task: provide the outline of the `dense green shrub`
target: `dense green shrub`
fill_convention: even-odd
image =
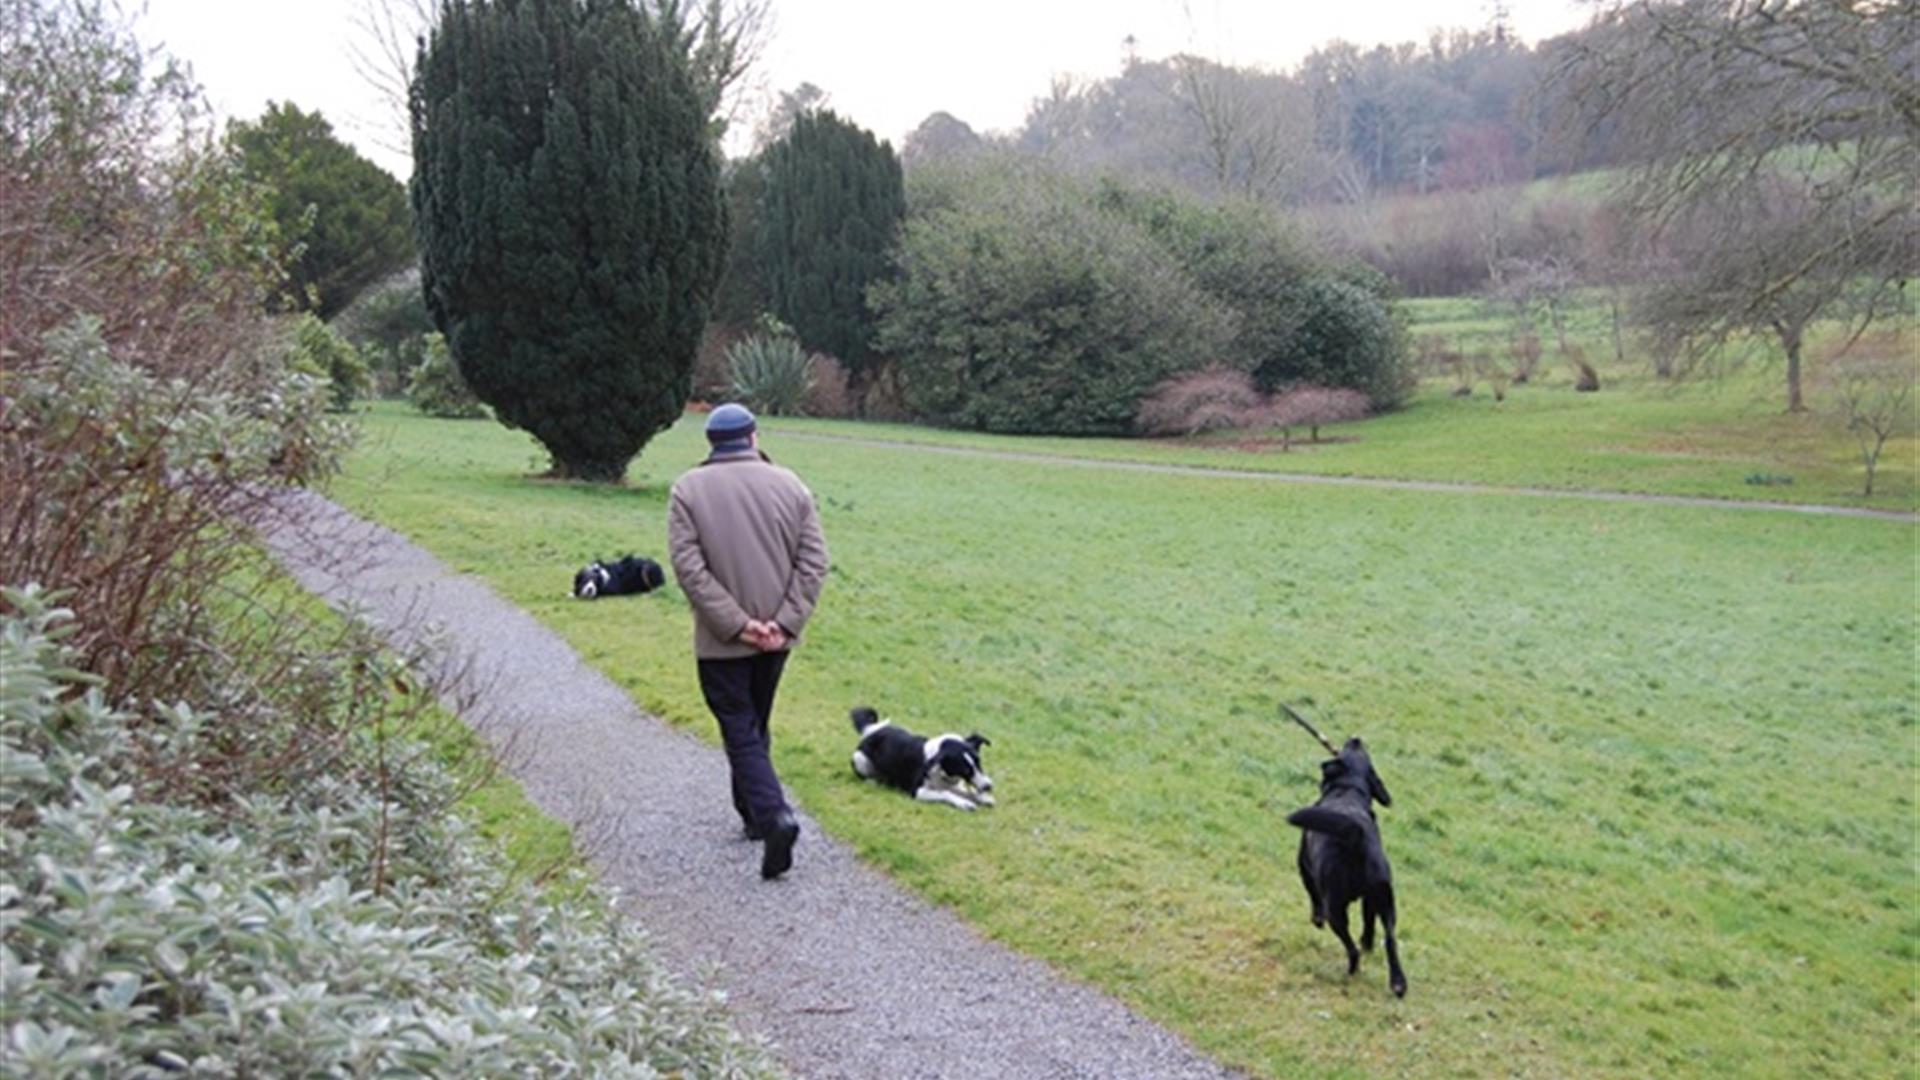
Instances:
[[[1202,291],[1236,315],[1235,336],[1221,359],[1224,365],[1258,374],[1273,369],[1287,353],[1304,316],[1302,286],[1321,271],[1323,259],[1298,240],[1269,208],[1249,203],[1214,204],[1171,191],[1136,188],[1108,179],[1098,189],[1101,205],[1141,225],[1163,246]],[[1256,378],[1263,391],[1274,389],[1271,380]]]
[[[1338,266],[1303,243],[1270,209],[1250,204],[1210,204],[1180,193],[1132,187],[1111,179],[1086,184],[1031,164],[979,158],[962,165],[930,168],[913,176],[912,213],[900,249],[900,281],[874,290],[883,346],[899,358],[911,408],[937,422],[1008,432],[1117,433],[1128,431],[1149,391],[1181,373],[1213,369],[1247,371],[1263,395],[1304,383],[1360,390],[1379,409],[1402,404],[1412,385],[1405,334],[1386,279],[1363,268]]]
[[[293,368],[327,379],[330,404],[335,412],[345,412],[372,387],[371,371],[356,347],[311,312],[296,317],[289,346]]]
[[[1398,330],[1390,280],[1360,265],[1341,266],[1303,244],[1269,208],[1247,203],[1210,204],[1174,192],[1137,189],[1109,180],[1101,185],[1101,203],[1144,226],[1170,252],[1204,292],[1236,315],[1236,332],[1224,364],[1251,372],[1260,391],[1272,393],[1303,383],[1352,388],[1365,393],[1376,409],[1399,406],[1413,387],[1406,340]]]
[[[1103,212],[1084,185],[1011,163],[988,161],[916,174],[915,212],[902,235],[898,280],[873,287],[881,347],[898,359],[909,405],[922,417],[953,426],[1012,433],[1122,434],[1131,430],[1138,402],[1153,386],[1174,373],[1210,365],[1225,355],[1235,333],[1232,315],[1201,291],[1147,231],[1118,215]]]
[[[436,333],[423,336],[423,357],[411,373],[408,389],[409,400],[418,411],[430,416],[454,419],[474,419],[486,417],[486,409],[468,387],[452,359],[442,336]]]
[[[801,410],[815,382],[814,359],[784,326],[755,332],[726,349],[733,397],[766,415],[793,414]]]
[[[729,1031],[716,999],[677,986],[645,952],[640,935],[601,898],[555,903],[508,879],[448,806],[450,786],[422,756],[393,759],[394,743],[361,729],[311,732],[332,753],[264,788],[210,803],[204,786],[172,783],[234,747],[221,717],[176,704],[135,713],[114,708],[98,681],[71,670],[75,657],[60,643],[74,625],[37,590],[0,590],[0,792],[0,984],[8,1024],[4,1057],[9,1075],[443,1075],[766,1075],[774,1071],[763,1051]],[[346,656],[342,668],[379,662],[363,649]],[[300,718],[252,716],[248,723],[299,724]]]
[[[1278,386],[1300,383],[1359,390],[1377,410],[1404,404],[1415,382],[1406,327],[1398,314],[1377,292],[1352,281],[1324,276],[1307,282],[1302,290],[1301,322],[1288,348],[1262,382]]]

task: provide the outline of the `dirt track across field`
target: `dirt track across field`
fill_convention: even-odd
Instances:
[[[585,834],[602,879],[619,889],[665,963],[683,973],[712,973],[743,1029],[769,1037],[780,1060],[796,1075],[813,1078],[1083,1078],[1158,1080],[1233,1076],[1176,1036],[1040,963],[985,940],[957,918],[912,896],[858,859],[804,816],[794,871],[772,884],[758,879],[759,846],[742,838],[728,798],[727,766],[722,751],[643,713],[625,692],[590,667],[554,633],[471,577],[459,576],[402,536],[354,517],[316,494],[291,494],[289,520],[267,532],[273,553],[305,586],[338,607],[357,609],[403,650],[431,636],[442,643],[441,673],[464,681],[462,719],[507,751],[507,765],[541,809]]]
[[[879,439],[808,432],[780,431],[781,440],[844,442],[859,446],[1094,469],[1108,469],[1157,474],[1273,481],[1287,483],[1471,495],[1503,495],[1730,510],[1863,518],[1920,523],[1920,513],[1859,507],[1659,494],[1332,475],[1148,462],[1017,451],[1003,451],[902,440]]]

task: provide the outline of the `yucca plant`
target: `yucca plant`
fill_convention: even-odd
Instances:
[[[796,414],[800,412],[815,379],[814,360],[790,334],[760,332],[748,336],[728,348],[727,355],[733,396],[758,412],[768,415]]]

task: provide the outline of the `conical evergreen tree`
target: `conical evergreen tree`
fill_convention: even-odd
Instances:
[[[901,164],[889,144],[826,109],[799,115],[786,136],[768,148],[757,245],[761,269],[775,314],[790,325],[808,348],[827,352],[844,363],[857,384],[867,379],[876,360],[872,347],[874,319],[866,304],[867,285],[890,275],[889,253],[906,212]]]
[[[692,366],[725,255],[726,231],[719,158],[680,25],[629,0],[448,0],[421,54],[411,100],[415,171],[411,187],[426,301],[470,387],[506,422],[532,433],[551,452],[556,475],[616,482],[648,439],[679,417],[690,390]]]

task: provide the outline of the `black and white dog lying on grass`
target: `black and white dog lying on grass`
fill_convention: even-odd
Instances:
[[[653,560],[631,554],[611,563],[596,561],[583,568],[575,575],[572,593],[577,599],[590,600],[602,596],[634,594],[642,594],[664,586],[665,578],[663,567]]]
[[[1391,990],[1403,997],[1408,984],[1398,957],[1395,933],[1397,917],[1391,874],[1371,802],[1391,807],[1391,796],[1372,764],[1361,739],[1354,737],[1344,743],[1337,756],[1322,763],[1321,796],[1316,804],[1296,811],[1286,820],[1303,830],[1298,856],[1299,870],[1311,903],[1311,919],[1315,926],[1329,925],[1346,950],[1350,976],[1358,971],[1362,948],[1372,951],[1376,919],[1383,924]],[[1355,898],[1362,902],[1364,926],[1359,949],[1349,933],[1348,907]]]
[[[945,734],[929,738],[916,735],[880,718],[875,710],[865,706],[851,709],[850,718],[861,739],[852,755],[853,770],[860,776],[912,794],[920,801],[945,803],[968,812],[994,803],[991,778],[982,770],[979,752],[991,741],[979,735]]]

